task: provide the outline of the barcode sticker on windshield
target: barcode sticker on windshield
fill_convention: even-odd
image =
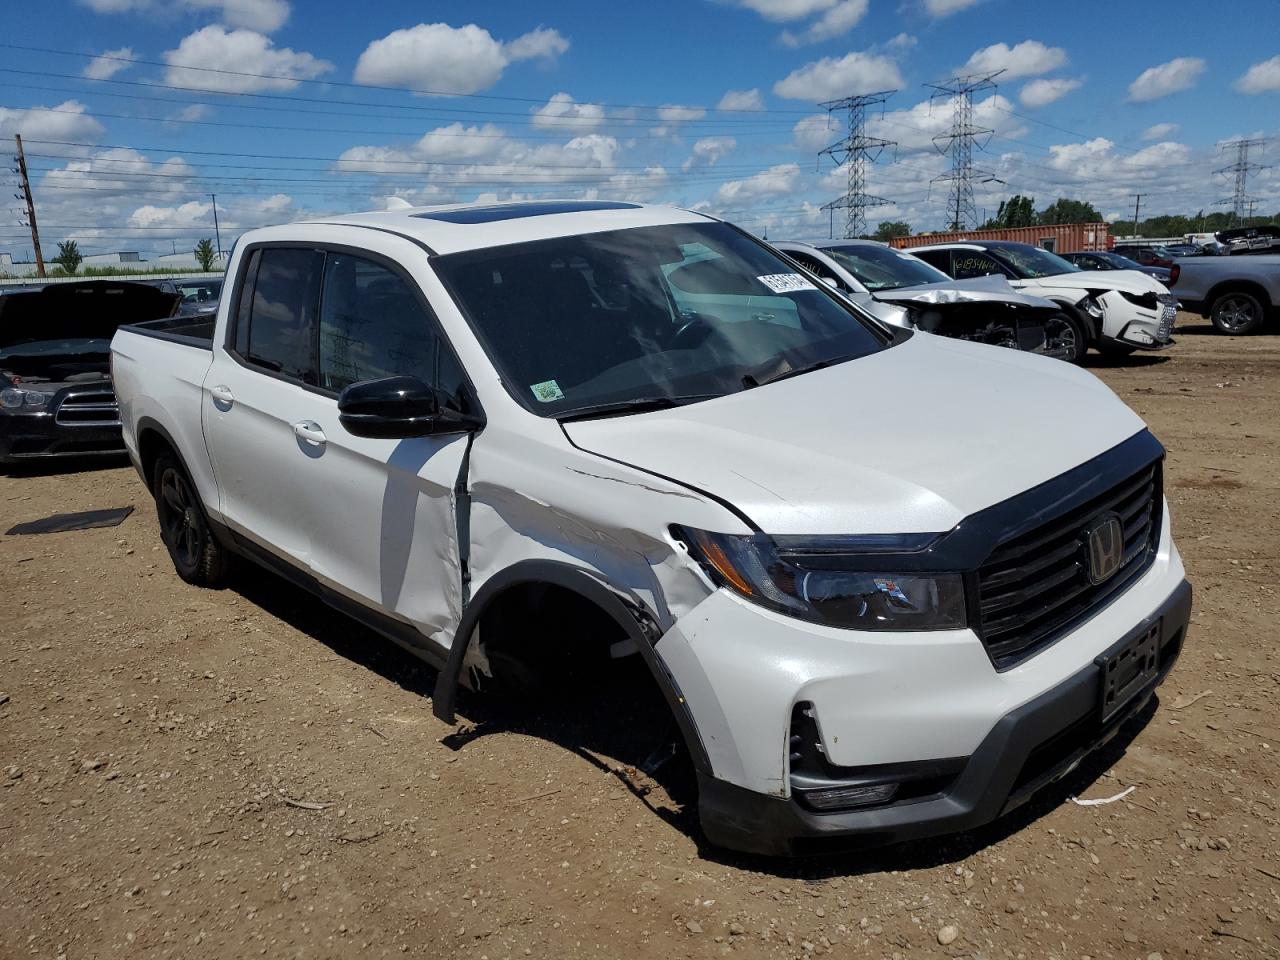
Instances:
[[[802,275],[795,273],[781,274],[760,276],[756,278],[776,293],[785,293],[818,289]]]
[[[544,403],[552,402],[564,399],[564,395],[556,380],[552,379],[547,381],[531,385],[530,388],[537,400]]]

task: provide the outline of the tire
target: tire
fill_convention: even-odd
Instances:
[[[1266,310],[1261,301],[1251,293],[1240,291],[1230,291],[1215,298],[1210,310],[1210,318],[1215,328],[1220,332],[1230,335],[1241,335],[1253,332],[1260,327],[1266,317]]]
[[[157,458],[153,473],[153,487],[161,535],[178,575],[185,581],[194,585],[212,587],[224,582],[230,565],[230,555],[213,535],[200,499],[186,471],[175,457],[166,453]]]
[[[1082,362],[1088,350],[1088,334],[1083,322],[1071,312],[1063,310],[1049,319],[1045,324],[1046,344],[1047,352],[1070,363],[1077,364]]]

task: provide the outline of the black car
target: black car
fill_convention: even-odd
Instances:
[[[1134,270],[1148,275],[1168,285],[1171,278],[1171,269],[1163,267],[1145,266],[1128,258],[1112,252],[1100,251],[1083,251],[1059,255],[1085,270]]]
[[[109,345],[117,327],[142,320],[169,317],[177,311],[181,296],[146,284],[111,280],[86,280],[29,287],[0,296],[0,465],[38,458],[117,453],[124,451],[118,408],[110,377]]]

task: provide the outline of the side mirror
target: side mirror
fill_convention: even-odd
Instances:
[[[483,421],[448,408],[442,404],[439,391],[413,376],[398,376],[354,383],[343,390],[338,399],[339,421],[347,431],[356,436],[381,439],[396,439],[472,431],[481,428]]]

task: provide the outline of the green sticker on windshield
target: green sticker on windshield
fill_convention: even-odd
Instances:
[[[552,379],[547,381],[531,385],[530,389],[538,401],[546,403],[564,399],[564,395],[556,380]]]

